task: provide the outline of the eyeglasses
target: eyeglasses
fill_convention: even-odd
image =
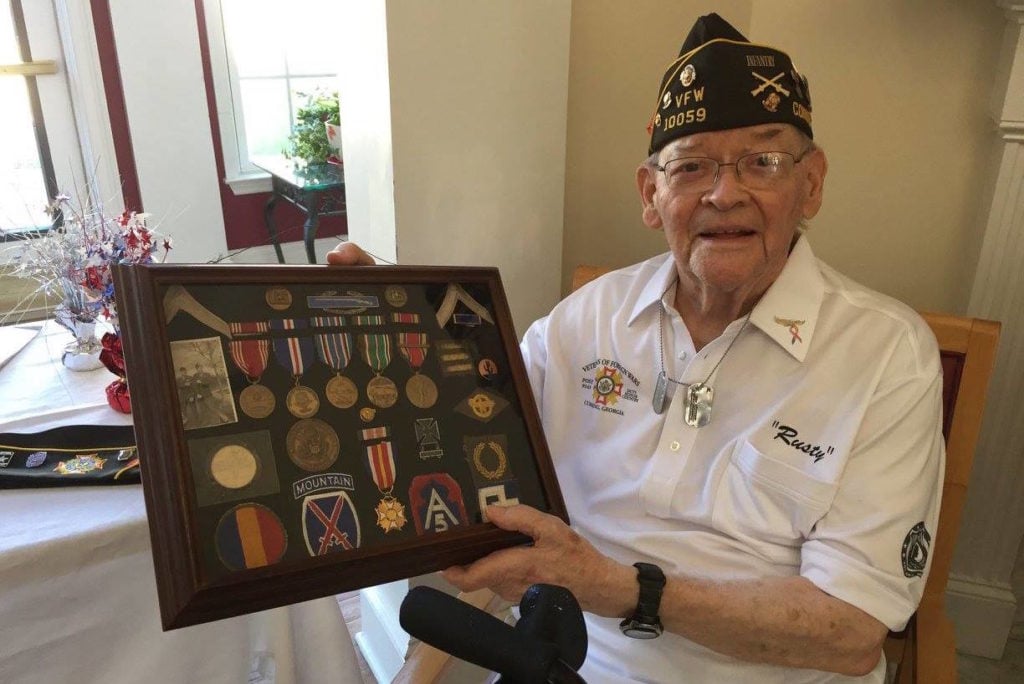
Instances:
[[[656,165],[656,169],[663,172],[670,187],[685,192],[702,193],[708,191],[717,183],[721,169],[730,166],[735,166],[738,179],[746,188],[763,190],[775,188],[779,182],[788,178],[796,164],[800,163],[814,147],[805,150],[797,157],[790,153],[781,151],[767,151],[751,153],[740,157],[734,163],[725,163],[706,157],[688,157],[669,160],[663,165]]]

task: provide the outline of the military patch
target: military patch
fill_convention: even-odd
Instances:
[[[98,454],[87,454],[85,455],[77,455],[73,458],[59,463],[52,471],[63,475],[76,475],[102,469],[107,459],[99,457]]]
[[[477,389],[456,405],[455,411],[474,419],[485,423],[489,421],[509,406],[509,402],[500,395],[485,389]]]
[[[463,445],[473,478],[478,487],[486,486],[492,483],[502,481],[513,477],[509,467],[507,439],[504,435],[480,435],[463,437]]]
[[[414,477],[409,489],[409,494],[414,521],[417,534],[444,532],[455,526],[467,524],[468,519],[461,489],[456,481],[447,473],[432,473]]]
[[[48,455],[46,451],[37,451],[30,454],[26,459],[25,468],[34,468],[44,465]]]
[[[7,468],[10,464],[13,459],[14,455],[14,451],[0,451],[0,468]]]
[[[517,481],[513,480],[503,482],[478,489],[478,501],[483,521],[487,523],[486,507],[490,505],[507,506],[515,505],[519,503],[519,494]]]
[[[415,420],[415,430],[416,438],[419,448],[419,459],[424,460],[440,458],[445,454],[440,445],[439,427],[436,418],[423,418]]]
[[[348,550],[360,547],[360,528],[358,518],[352,502],[347,493],[339,491],[318,494],[306,497],[303,501],[302,517],[304,538],[306,547],[311,556],[322,556],[332,552]]]
[[[435,341],[435,346],[440,367],[444,376],[470,374],[474,372],[473,354],[469,341],[449,340]]]
[[[582,370],[587,374],[582,380],[581,387],[591,395],[583,401],[588,407],[624,416],[624,411],[616,406],[623,400],[634,403],[638,402],[639,381],[634,375],[618,362],[608,359],[598,359],[584,366]]]
[[[287,534],[282,523],[275,513],[265,506],[252,503],[245,503],[233,508],[223,515],[218,523],[215,534],[216,552],[222,563],[231,570],[238,570],[261,567],[278,562],[283,556],[287,547]]]
[[[354,482],[352,476],[346,473],[335,472],[333,473],[324,473],[307,476],[293,483],[292,488],[293,495],[295,500],[322,491],[344,489],[354,491]]]
[[[904,577],[921,577],[926,567],[931,538],[922,521],[913,526],[905,538],[901,550],[901,558]]]

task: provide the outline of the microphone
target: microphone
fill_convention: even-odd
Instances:
[[[411,635],[432,646],[467,661],[501,674],[505,682],[569,684],[583,683],[572,667],[559,659],[559,649],[556,645],[516,629],[491,615],[441,591],[425,586],[418,586],[409,591],[401,606],[399,616],[401,627]]]

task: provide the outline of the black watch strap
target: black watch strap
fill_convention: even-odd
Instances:
[[[639,562],[634,564],[637,569],[637,578],[639,585],[639,596],[637,606],[633,614],[620,623],[620,628],[626,636],[643,639],[649,639],[659,637],[663,631],[659,615],[659,611],[661,599],[666,580],[664,573],[657,565]]]

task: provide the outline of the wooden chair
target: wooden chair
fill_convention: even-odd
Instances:
[[[953,626],[945,610],[945,592],[986,401],[986,394],[995,358],[1000,328],[999,322],[933,313],[921,313],[937,337],[943,369],[943,430],[947,455],[940,516],[933,551],[932,564],[921,604],[905,630],[890,634],[886,641],[885,651],[893,680],[899,684],[941,684],[957,682],[957,667]],[[439,681],[451,664],[451,656],[419,642],[394,681],[403,684],[427,684]],[[610,269],[583,265],[574,270],[571,286],[574,291]],[[460,596],[480,608],[494,608],[497,598],[486,589]]]

